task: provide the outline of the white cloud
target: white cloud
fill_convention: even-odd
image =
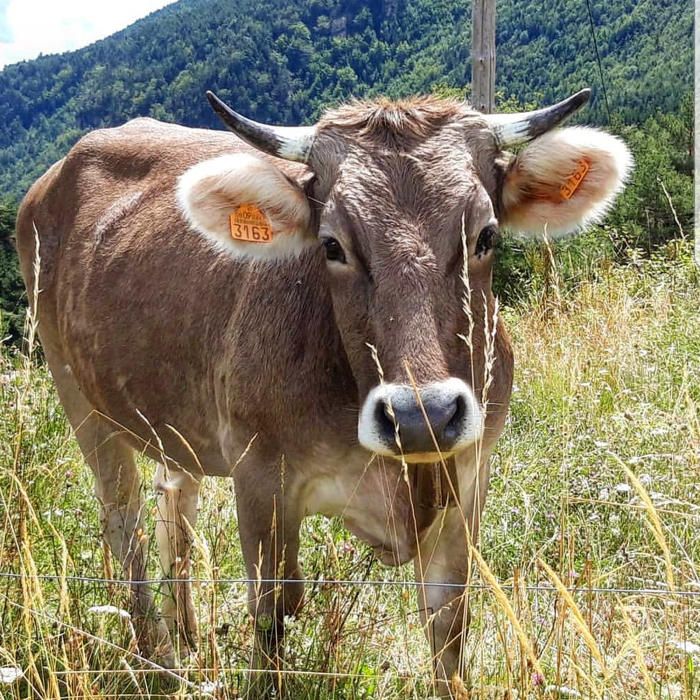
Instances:
[[[93,0],[0,0],[0,67],[18,61],[37,57],[41,53],[46,54],[62,52],[80,48],[120,30],[142,17],[172,2],[172,0]]]

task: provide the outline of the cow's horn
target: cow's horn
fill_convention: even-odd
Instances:
[[[588,102],[592,91],[586,88],[554,105],[530,112],[507,114],[489,114],[484,116],[495,135],[500,148],[506,148],[527,142],[545,133],[558,125]]]
[[[295,127],[273,126],[255,122],[235,112],[211,91],[207,91],[206,95],[212,107],[222,121],[231,131],[257,149],[277,157],[292,161],[307,163],[310,155],[316,131],[316,127]]]

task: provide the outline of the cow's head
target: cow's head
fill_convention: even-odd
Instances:
[[[462,450],[480,438],[485,426],[484,392],[489,354],[498,354],[491,283],[494,246],[502,228],[535,235],[554,236],[575,231],[602,216],[622,186],[632,162],[628,151],[619,139],[600,131],[584,127],[554,128],[587,101],[590,91],[583,91],[556,105],[527,114],[483,115],[460,102],[426,98],[402,102],[351,103],[329,112],[313,127],[283,128],[258,124],[240,116],[209,92],[213,107],[232,131],[264,153],[307,164],[309,176],[295,180],[269,160],[238,152],[196,165],[180,179],[180,203],[194,227],[233,255],[274,261],[312,247],[323,247],[336,320],[356,380],[361,407],[358,425],[359,442],[375,453],[398,455],[396,423],[402,452],[409,461],[427,461]],[[240,212],[264,216],[258,235],[270,240],[240,240]],[[530,142],[516,157],[504,149]],[[510,390],[510,375],[505,380],[505,402]],[[252,239],[253,220],[243,234]]]

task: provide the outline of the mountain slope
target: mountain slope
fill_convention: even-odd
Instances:
[[[297,124],[314,118],[323,107],[352,95],[388,94],[394,96],[429,91],[437,86],[462,87],[469,83],[470,5],[466,0],[387,0],[367,3],[356,0],[236,0],[182,0],[89,47],[63,56],[50,56],[8,67],[0,73],[0,193],[18,197],[52,161],[59,159],[82,133],[94,127],[118,124],[133,116],[146,115],[190,125],[215,126],[215,120],[202,96],[205,89],[214,89],[243,113],[263,121]],[[590,0],[613,118],[635,123],[656,110],[674,111],[692,83],[692,6],[683,0]],[[585,0],[554,0],[545,6],[526,0],[500,0],[498,7],[498,90],[523,101],[553,101],[586,84],[597,89],[588,119],[607,120]]]

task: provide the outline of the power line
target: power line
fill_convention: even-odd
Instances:
[[[603,69],[597,42],[595,27],[591,7],[590,0],[586,0],[587,7],[590,26],[599,72],[608,119],[608,126],[611,122],[611,114]]]

